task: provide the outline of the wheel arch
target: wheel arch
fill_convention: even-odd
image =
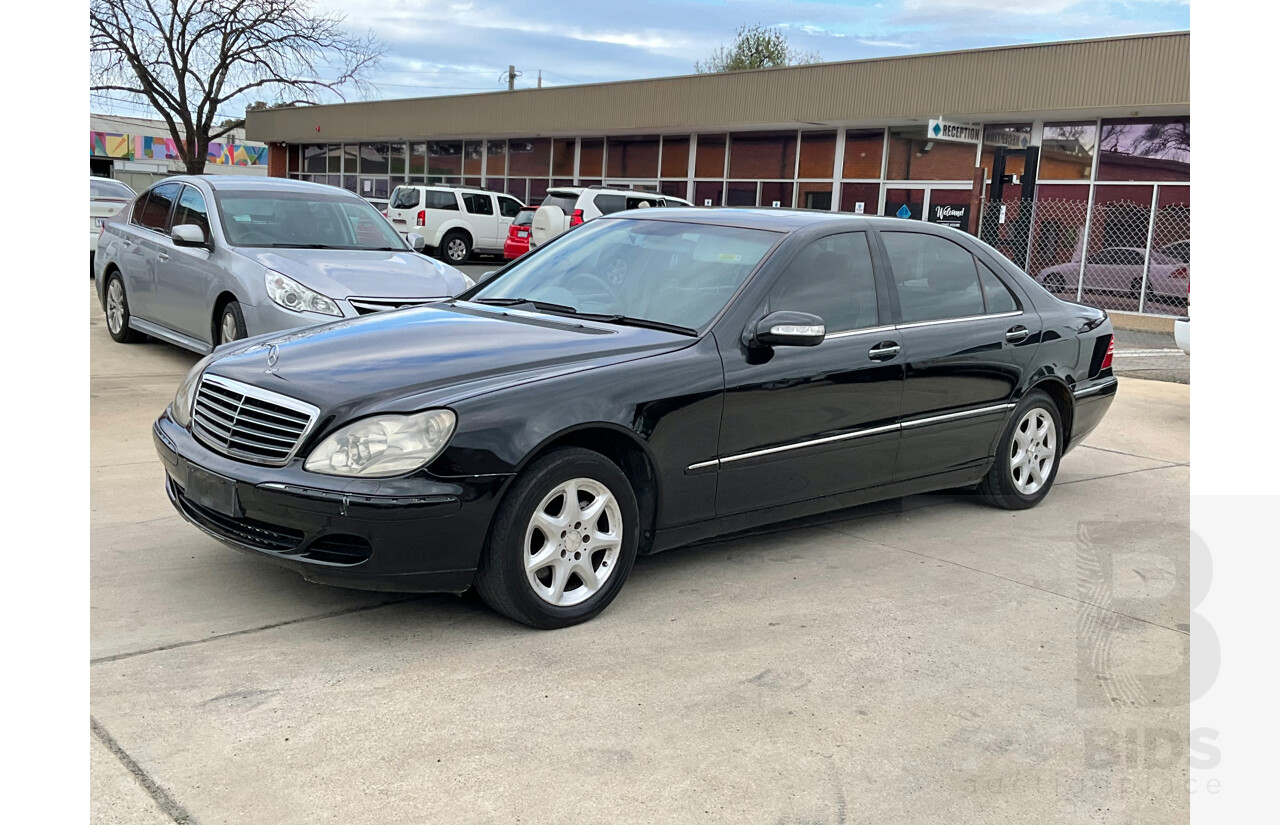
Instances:
[[[1063,379],[1057,376],[1045,376],[1032,383],[1027,389],[1027,393],[1037,390],[1045,392],[1056,403],[1063,426],[1063,453],[1069,447],[1071,439],[1074,414],[1074,395]]]
[[[546,438],[527,454],[517,467],[512,477],[516,478],[529,464],[555,450],[564,447],[580,447],[601,454],[619,467],[630,482],[637,501],[641,531],[639,555],[646,554],[654,539],[660,504],[660,484],[655,464],[646,444],[634,432],[619,425],[607,422],[586,422],[564,429]],[[503,492],[504,498],[509,488]]]
[[[209,328],[210,337],[209,341],[212,346],[216,347],[218,339],[219,326],[223,309],[230,303],[234,301],[239,302],[239,298],[229,290],[224,289],[215,297]]]
[[[107,286],[113,274],[118,275],[123,283],[124,279],[124,274],[116,262],[112,261],[106,264],[103,271],[102,286],[101,290],[96,290],[99,296],[101,308],[105,313],[106,307],[106,302]],[[127,295],[127,284],[125,284],[126,292]]]

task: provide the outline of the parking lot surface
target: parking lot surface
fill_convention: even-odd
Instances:
[[[1097,433],[1064,459],[1055,488],[1039,508],[1016,513],[986,508],[962,493],[921,496],[860,508],[640,560],[616,602],[595,621],[564,630],[540,633],[504,620],[470,597],[362,593],[308,584],[294,573],[229,550],[183,522],[167,502],[149,427],[197,356],[162,344],[116,345],[91,300],[91,818],[101,823],[668,822],[1170,822],[1187,820],[1189,386],[1122,378],[1117,400]]]

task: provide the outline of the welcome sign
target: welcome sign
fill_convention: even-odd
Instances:
[[[981,129],[977,125],[957,123],[940,119],[929,119],[926,129],[927,139],[977,144],[982,136]]]

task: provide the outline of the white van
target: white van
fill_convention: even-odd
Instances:
[[[523,206],[519,200],[508,195],[474,187],[439,185],[400,185],[392,193],[386,215],[397,231],[422,234],[428,249],[454,266],[465,262],[473,252],[501,254],[511,223]]]

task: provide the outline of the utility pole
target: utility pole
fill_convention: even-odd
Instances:
[[[514,84],[516,76],[515,65],[509,65],[507,74],[508,86],[508,91],[514,91]]]
[[[541,89],[542,85],[542,71],[540,68],[538,72],[537,84],[537,88]]]

